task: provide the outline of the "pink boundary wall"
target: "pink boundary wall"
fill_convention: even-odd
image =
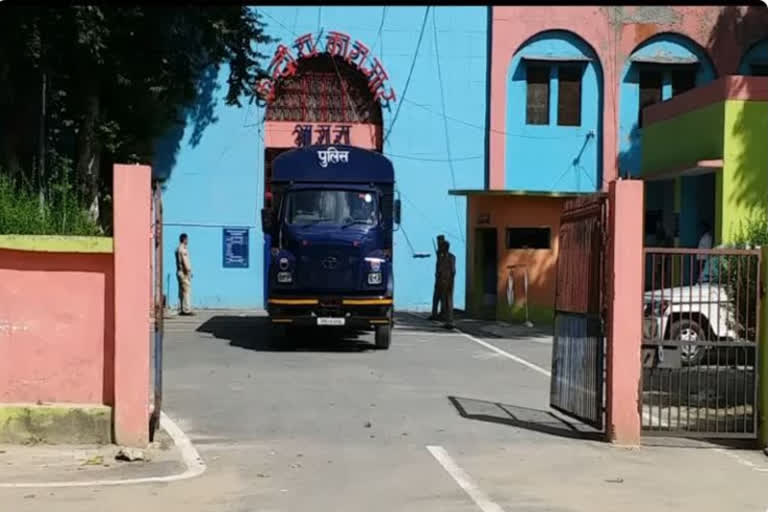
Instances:
[[[606,377],[606,433],[609,441],[624,445],[639,445],[641,437],[641,420],[640,416],[642,312],[643,302],[643,220],[644,182],[637,180],[620,180],[609,183],[609,226],[610,240],[608,249],[606,278],[608,283],[608,299]]]
[[[151,227],[150,220],[150,167],[118,165],[114,169],[114,253],[67,253],[0,249],[0,403],[53,403],[113,406],[114,442],[130,446],[146,446],[149,440],[150,324],[151,287],[150,276]]]
[[[527,40],[539,33],[551,30],[570,31],[585,40],[596,51],[603,73],[603,155],[604,185],[617,178],[619,95],[620,82],[627,57],[643,42],[658,34],[673,32],[690,38],[708,51],[718,76],[736,74],[742,53],[753,43],[764,37],[764,27],[768,20],[768,11],[754,13],[753,21],[740,25],[733,37],[723,37],[714,43],[709,42],[713,29],[719,21],[717,7],[661,6],[657,7],[615,6],[543,6],[492,6],[492,36],[490,86],[489,189],[505,189],[505,179],[507,92],[507,75],[513,56]],[[727,23],[736,25],[735,17],[747,8],[734,6],[727,13]]]
[[[115,441],[120,445],[145,446],[149,440],[150,321],[151,313],[151,301],[147,290],[151,288],[151,169],[146,166],[115,165],[114,170],[114,253],[115,285],[114,302],[115,316],[114,427]]]
[[[0,250],[0,402],[10,403],[63,402],[112,405],[114,400],[113,385],[114,351],[114,306],[111,300],[114,287],[114,274],[111,254],[71,254]]]

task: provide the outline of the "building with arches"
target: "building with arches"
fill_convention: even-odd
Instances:
[[[200,102],[188,113],[186,126],[159,141],[154,170],[164,180],[165,284],[170,308],[177,304],[174,244],[181,232],[188,233],[193,270],[192,301],[196,308],[262,308],[264,296],[264,245],[259,212],[270,200],[271,161],[281,152],[294,147],[325,141],[353,144],[381,151],[393,161],[403,216],[401,227],[395,234],[396,303],[400,309],[430,310],[435,263],[433,241],[438,234],[444,234],[457,258],[456,307],[464,308],[465,200],[448,196],[449,189],[484,187],[488,39],[488,9],[484,7],[368,7],[288,6],[257,8],[268,34],[277,40],[259,49],[271,79],[259,84],[264,97],[274,96],[265,106],[254,104],[238,109],[223,104],[228,68],[200,84]],[[414,258],[414,253],[429,253],[432,258]]]
[[[396,302],[401,309],[427,310],[431,305],[434,258],[413,258],[415,253],[434,253],[434,236],[444,233],[457,257],[456,305],[478,315],[522,320],[524,303],[536,322],[551,319],[560,211],[566,198],[607,190],[608,182],[621,178],[645,178],[643,109],[705,87],[730,74],[765,75],[768,70],[768,18],[763,9],[742,7],[582,7],[578,6],[376,7],[289,7],[258,8],[275,43],[263,49],[272,79],[259,85],[270,104],[236,109],[222,105],[227,69],[201,84],[201,104],[190,111],[186,128],[160,141],[155,170],[164,179],[166,241],[189,232],[194,271],[193,302],[198,307],[261,307],[263,299],[263,242],[258,212],[269,200],[270,161],[282,151],[308,143],[337,140],[381,151],[393,161],[403,208],[403,228],[395,234]],[[711,199],[716,183],[712,178],[673,177],[648,181],[646,231],[659,222],[674,236],[680,225],[677,205],[695,203],[696,216],[715,214]],[[172,271],[166,287],[173,306],[176,292]],[[173,269],[173,247],[166,247],[165,269]]]
[[[768,17],[765,9],[741,7],[563,7],[545,6],[535,7],[501,6],[491,8],[490,39],[488,186],[482,190],[456,190],[451,193],[467,198],[468,248],[467,308],[476,315],[523,321],[526,306],[533,322],[552,319],[560,210],[568,197],[607,190],[608,182],[620,178],[644,178],[644,111],[650,106],[712,84],[721,76],[741,74],[763,75],[768,58]],[[684,177],[657,175],[646,183],[646,234],[651,235],[659,222],[670,235],[670,243],[691,243],[690,224],[707,217],[715,225],[717,181],[712,173]],[[675,145],[697,145],[683,132],[667,133],[666,141],[654,140],[654,153],[663,146],[667,154],[675,154]],[[685,236],[680,239],[681,220],[686,220]],[[681,217],[679,204],[689,205]]]

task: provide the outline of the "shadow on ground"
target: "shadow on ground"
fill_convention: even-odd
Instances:
[[[273,332],[269,318],[265,316],[234,316],[221,315],[212,317],[204,322],[197,328],[195,332],[212,334],[216,339],[228,341],[232,346],[255,351],[267,351],[271,352],[288,351],[325,352],[359,352],[375,349],[372,341],[361,339],[366,333],[356,331],[331,329],[291,329],[283,336]]]
[[[603,440],[603,434],[599,431],[585,425],[572,423],[558,416],[552,412],[493,402],[461,397],[449,396],[448,398],[463,418],[505,425],[555,436],[574,439]]]

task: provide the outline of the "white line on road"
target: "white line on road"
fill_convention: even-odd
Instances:
[[[442,446],[427,446],[426,448],[457,483],[470,497],[482,512],[504,512],[501,506],[492,501],[477,485],[472,479],[450,456]]]
[[[174,475],[140,478],[109,480],[77,481],[45,482],[0,483],[0,488],[52,488],[75,487],[110,486],[121,485],[159,483],[165,483],[188,479],[201,475],[206,469],[206,465],[188,437],[165,413],[161,412],[160,425],[173,440],[175,445],[179,450],[187,469],[182,473]]]
[[[754,471],[759,472],[768,472],[768,467],[761,467],[737,454],[734,450],[729,450],[718,448],[713,451],[715,451],[731,458],[738,462],[740,464],[750,468]]]
[[[514,361],[533,370],[546,376],[551,377],[551,372],[537,365],[519,357],[509,353],[491,344],[460,331],[455,331],[466,338]]]

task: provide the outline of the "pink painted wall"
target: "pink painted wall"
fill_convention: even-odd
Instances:
[[[618,444],[640,445],[641,425],[639,407],[641,383],[641,357],[643,290],[643,203],[644,183],[639,180],[613,181],[609,186],[609,227],[611,235],[607,258],[608,316],[606,323],[607,340],[606,369],[606,429],[609,440]]]
[[[114,387],[115,391],[114,430],[116,443],[124,445],[143,446],[148,443],[149,427],[150,337],[151,300],[147,290],[151,288],[151,253],[148,249],[152,239],[151,208],[151,170],[148,166],[130,165],[115,165],[113,177],[114,199],[114,256],[115,284],[114,299],[115,321],[114,359],[115,363]]]
[[[112,405],[113,401],[114,309],[112,301],[114,278],[111,254],[69,254],[0,250],[0,402],[68,402]]]
[[[598,56],[604,74],[603,151],[604,186],[617,177],[619,83],[626,59],[641,43],[660,33],[673,32],[687,36],[707,50],[719,76],[737,73],[740,59],[745,50],[767,34],[768,10],[753,8],[746,17],[747,7],[680,7],[660,6],[656,7],[518,6],[497,6],[492,8],[492,36],[490,142],[490,189],[505,189],[505,137],[507,104],[507,72],[513,56],[526,41],[540,32],[557,29],[571,31],[590,44]]]
[[[114,254],[59,253],[0,249],[0,402],[105,404],[113,406],[114,440],[119,444],[131,446],[147,446],[149,433],[150,332],[151,310],[151,247],[152,241],[150,167],[119,165],[114,168]]]

